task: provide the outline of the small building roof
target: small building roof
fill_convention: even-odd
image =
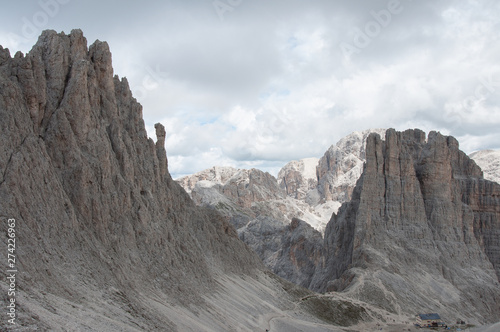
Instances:
[[[423,320],[439,320],[441,319],[439,315],[440,314],[434,313],[429,313],[427,314],[418,314],[419,317]]]

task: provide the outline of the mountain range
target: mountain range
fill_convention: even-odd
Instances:
[[[290,162],[279,171],[277,179],[256,169],[248,170],[215,167],[177,180],[199,205],[211,206],[222,212],[237,229],[240,238],[252,248],[275,273],[292,282],[319,292],[356,289],[355,294],[363,293],[360,289],[367,289],[361,300],[370,301],[371,292],[385,294],[388,309],[397,311],[399,306],[411,307],[417,302],[423,304],[426,300],[413,298],[398,299],[398,294],[412,288],[411,284],[418,280],[417,284],[433,284],[437,294],[422,289],[413,291],[434,304],[434,310],[443,312],[447,310],[439,303],[449,303],[451,298],[465,305],[463,290],[446,279],[460,275],[459,271],[435,274],[436,270],[416,269],[396,263],[398,271],[413,271],[414,279],[403,280],[401,273],[390,277],[396,279],[388,281],[384,279],[389,272],[378,270],[398,255],[376,252],[371,248],[363,254],[378,262],[375,271],[383,276],[366,286],[372,271],[363,271],[362,286],[356,287],[357,269],[347,268],[353,265],[353,247],[355,224],[361,224],[359,232],[365,232],[373,217],[369,211],[393,209],[392,205],[400,206],[403,211],[387,214],[380,212],[379,218],[397,223],[407,221],[408,225],[397,226],[412,230],[397,240],[386,238],[391,231],[381,225],[371,231],[372,237],[385,244],[384,250],[401,250],[404,261],[417,265],[428,266],[428,257],[446,257],[449,253],[431,250],[429,245],[416,251],[401,245],[412,241],[425,227],[430,227],[432,247],[442,248],[437,244],[444,236],[447,250],[462,252],[462,249],[450,249],[452,239],[447,233],[454,227],[456,234],[461,233],[468,252],[473,249],[489,267],[488,277],[480,277],[489,280],[483,287],[482,282],[476,282],[475,291],[488,289],[487,294],[496,294],[486,302],[491,304],[498,295],[498,257],[500,238],[498,232],[498,183],[483,180],[483,172],[476,164],[482,165],[488,172],[485,177],[493,179],[498,172],[498,159],[493,151],[473,153],[477,163],[461,152],[455,139],[433,132],[428,137],[420,130],[410,130],[402,133],[379,129],[353,133],[330,147],[321,159],[311,158]],[[387,162],[374,168],[382,169],[381,177],[385,178],[365,191],[378,195],[385,200],[366,206],[366,213],[353,196],[355,188],[363,186],[362,181],[370,164],[366,156],[371,147],[366,141],[382,136],[385,140],[378,138],[382,156],[389,147],[387,135],[400,141],[398,155],[389,157],[406,160],[406,165],[392,166],[401,169],[395,174],[385,174]],[[447,182],[429,185],[421,173],[424,165],[430,164],[429,159],[436,159],[438,150],[449,157],[441,163],[448,165],[446,170],[431,168],[430,174],[442,172]],[[466,271],[468,266],[475,270],[473,262],[457,262],[458,257],[433,263],[434,268],[449,269],[448,265],[458,264]],[[488,206],[467,207],[467,217],[459,216],[470,203],[471,195],[484,197],[480,200]],[[398,194],[387,199],[392,190],[389,184],[399,180]],[[416,215],[405,215],[405,205],[414,206]],[[392,283],[399,278],[400,287],[392,289],[384,283]],[[413,192],[399,187],[410,182],[414,183]],[[440,186],[448,188],[448,194],[439,193]],[[369,214],[360,221],[355,217],[361,213]],[[357,246],[370,242],[364,236]],[[471,180],[466,184],[456,184],[466,178]],[[403,168],[411,172],[403,178]],[[470,276],[462,276],[462,280],[475,279]],[[412,258],[417,252],[422,259]],[[339,222],[338,217],[349,220]],[[460,227],[453,224],[461,220]],[[423,153],[430,154],[433,158],[426,157]],[[440,180],[435,176],[431,182]],[[462,283],[474,284],[471,280]],[[380,302],[382,297],[378,297],[375,302]],[[425,275],[418,279],[423,270]],[[387,257],[380,262],[380,256]],[[486,238],[479,235],[487,233]]]
[[[459,149],[456,139],[433,132],[427,135],[419,130],[355,133],[356,138],[331,149],[318,162],[314,179],[314,159],[290,163],[279,179],[260,171],[215,167],[201,175],[174,181],[168,172],[164,125],[155,124],[157,143],[147,136],[140,104],[134,98],[126,79],[114,75],[109,44],[97,40],[89,48],[81,30],[73,30],[69,35],[46,30],[27,55],[0,47],[0,231],[5,234],[4,243],[16,243],[1,251],[4,262],[13,259],[9,269],[0,269],[2,302],[7,311],[0,323],[1,330],[24,331],[365,331],[388,327],[394,330],[411,329],[414,315],[421,312],[438,312],[450,323],[462,318],[477,325],[500,321],[500,184],[484,179],[481,169]]]
[[[49,30],[43,32],[36,44],[28,54],[17,53],[12,57],[8,49],[0,48],[0,209],[2,234],[15,234],[15,248],[1,250],[3,260],[14,259],[10,269],[1,269],[0,276],[5,282],[0,283],[3,307],[10,305],[8,319],[2,314],[1,330],[40,331],[247,331],[271,329],[285,331],[295,327],[305,331],[341,331],[339,327],[373,322],[375,308],[356,304],[336,295],[320,295],[285,281],[270,272],[255,253],[239,239],[234,228],[214,209],[197,207],[186,192],[170,177],[165,148],[165,128],[160,124],[156,125],[157,142],[148,138],[142,117],[142,107],[133,97],[126,79],[114,75],[108,43],[97,41],[87,48],[87,41],[80,30],[74,30],[68,35]]]

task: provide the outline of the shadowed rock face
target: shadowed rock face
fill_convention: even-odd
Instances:
[[[454,138],[431,132],[426,140],[425,133],[419,130],[408,130],[403,133],[388,129],[384,142],[377,133],[369,136],[366,148],[366,165],[353,193],[352,200],[341,207],[338,213],[333,215],[325,231],[325,265],[323,270],[318,269],[312,287],[319,290],[343,290],[363,300],[381,305],[394,312],[425,311],[436,311],[451,319],[464,314],[471,319],[493,321],[500,319],[499,253],[500,239],[500,185],[483,179],[481,169],[458,148],[458,143]]]
[[[294,283],[305,287],[309,287],[313,276],[317,267],[322,265],[324,257],[322,255],[322,235],[307,223],[295,217],[288,226],[282,230],[281,243],[281,247],[277,252],[274,267],[275,273],[284,278],[289,280],[292,275]]]

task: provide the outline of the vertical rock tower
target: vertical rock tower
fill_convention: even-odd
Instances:
[[[371,134],[367,140],[366,153],[366,162],[362,176],[358,181],[351,201],[343,205],[337,214],[332,216],[325,233],[325,255],[327,261],[323,270],[316,275],[316,287],[321,290],[343,290],[365,301],[380,305],[393,312],[419,312],[423,310],[438,312],[451,319],[469,314],[469,319],[483,321],[497,321],[500,317],[500,263],[500,185],[483,179],[481,169],[458,148],[458,142],[453,138],[432,131],[426,140],[425,132],[418,130],[399,131],[387,130],[384,142],[378,134]]]
[[[65,316],[78,318],[70,309],[93,316],[93,322],[107,322],[119,330],[115,320],[118,316],[140,330],[154,330],[155,326],[175,330],[166,313],[151,305],[152,297],[159,303],[201,304],[204,293],[215,288],[217,276],[228,274],[249,274],[262,267],[258,258],[237,237],[235,230],[216,213],[195,206],[187,194],[170,176],[164,147],[165,129],[161,124],[156,124],[157,144],[147,137],[140,104],[133,98],[126,79],[114,77],[108,43],[97,41],[87,49],[87,42],[81,31],[75,30],[69,35],[45,30],[31,51],[25,56],[19,52],[12,58],[9,51],[0,47],[0,211],[2,235],[7,231],[6,218],[16,218],[17,250],[19,321],[24,325],[34,324],[40,328],[57,326],[72,330]],[[6,276],[2,269],[0,276],[4,281]]]

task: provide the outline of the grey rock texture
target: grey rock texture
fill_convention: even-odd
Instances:
[[[499,319],[499,310],[500,204],[497,184],[486,180],[476,163],[460,151],[457,140],[432,131],[427,138],[421,130],[410,130],[403,132],[380,130],[385,140],[371,130],[360,133],[354,133],[330,148],[318,162],[316,180],[308,172],[307,161],[290,162],[280,172],[277,180],[282,192],[267,201],[237,200],[237,183],[250,183],[240,180],[226,181],[217,188],[219,207],[224,207],[229,216],[239,215],[238,222],[232,222],[238,229],[239,236],[256,251],[268,267],[281,276],[293,282],[320,292],[337,291],[400,315],[410,315],[416,312],[438,312],[450,322],[460,318],[478,323],[493,322]],[[323,244],[320,234],[292,214],[283,214],[283,211],[295,211],[284,203],[287,199],[296,206],[299,201],[309,206],[340,200],[347,202],[332,217],[325,230]],[[267,188],[265,192],[278,192],[272,180],[258,182]],[[221,188],[230,182],[233,189],[224,192]],[[250,212],[240,214],[244,206],[250,207]],[[254,197],[246,191],[242,191],[245,197]]]
[[[316,170],[319,160],[316,158],[307,158],[297,161],[292,161],[285,165],[279,172],[277,178],[281,188],[284,189],[287,195],[297,199],[306,201],[308,198],[308,193],[316,188],[318,184]]]
[[[240,170],[229,167],[215,167],[177,180],[190,194],[196,204],[213,208],[223,215],[237,230],[239,237],[256,252],[267,267],[280,276],[296,284],[308,287],[311,280],[315,265],[310,263],[315,261],[323,242],[321,234],[306,223],[295,218],[303,215],[307,205],[294,199],[287,197],[285,189],[279,187],[278,182],[273,176],[256,169],[246,170]]]
[[[290,279],[290,276],[294,276],[293,282],[306,288],[310,287],[314,275],[317,267],[324,265],[323,246],[322,244],[323,240],[322,234],[313,228],[306,222],[295,217],[288,226],[282,231],[281,246],[278,250],[276,255],[276,261],[274,265],[276,274],[286,279]]]
[[[283,199],[285,198],[285,192],[279,187],[275,178],[268,173],[255,169],[237,169],[230,167],[214,167],[192,175],[184,177],[176,180],[192,197],[195,202],[199,205],[213,205],[217,203],[218,199],[224,197],[237,205],[243,209],[250,209],[255,203]],[[219,192],[221,196],[214,193]]]
[[[89,47],[81,31],[73,30],[70,35],[45,30],[31,51],[25,56],[19,52],[12,58],[8,50],[0,48],[0,232],[7,234],[7,219],[16,218],[17,326],[23,330],[75,331],[80,330],[113,331],[204,331],[265,330],[275,316],[286,317],[301,315],[302,323],[319,321],[311,311],[294,309],[294,304],[299,298],[283,289],[285,282],[267,272],[255,253],[239,240],[236,232],[223,215],[210,208],[197,207],[187,194],[170,176],[164,144],[166,133],[161,123],[156,125],[157,144],[147,137],[140,104],[133,98],[126,79],[114,77],[110,52],[107,43],[97,41]],[[236,193],[244,206],[251,199],[268,199],[271,194],[262,189],[257,196],[236,185]],[[269,180],[266,175],[258,174],[248,182],[256,187]],[[8,286],[3,281],[0,285],[4,304]],[[1,330],[9,328],[6,319],[2,319]],[[2,250],[2,260],[7,263],[7,250]],[[0,278],[6,280],[6,269],[1,269]]]
[[[343,138],[334,145],[333,144],[318,162],[317,171],[318,191],[322,202],[327,201],[337,201],[341,203],[348,202],[351,198],[352,192],[357,180],[361,175],[366,157],[365,147],[368,136],[373,132],[383,135],[385,134],[385,129],[371,129],[360,132],[354,132]]]
[[[2,144],[0,148],[1,171],[0,206],[3,218],[16,218],[19,249],[19,284],[32,283],[43,289],[50,287],[53,294],[80,301],[85,296],[77,291],[83,280],[91,280],[95,288],[107,290],[102,297],[114,297],[113,288],[124,290],[124,298],[133,298],[140,288],[127,286],[139,278],[150,281],[148,287],[159,287],[163,292],[183,301],[197,301],[196,296],[187,296],[181,289],[209,287],[213,282],[212,269],[243,272],[259,267],[258,258],[240,243],[233,228],[216,215],[204,212],[193,204],[188,195],[170,177],[164,148],[165,130],[159,123],[156,127],[158,140],[156,144],[147,137],[142,118],[142,109],[132,96],[126,80],[114,77],[108,44],[97,41],[88,49],[81,31],[75,30],[68,36],[45,31],[26,58],[18,54],[12,59],[2,49],[1,80],[2,99],[0,99]],[[140,324],[148,326],[145,318]]]
[[[311,287],[322,291],[341,290],[368,303],[376,303],[392,312],[439,312],[449,321],[461,316],[476,322],[493,322],[500,320],[500,292],[498,264],[500,237],[500,206],[499,185],[483,179],[481,169],[458,148],[458,142],[453,138],[432,131],[426,140],[424,131],[416,130],[399,131],[387,130],[384,142],[376,133],[367,138],[366,153],[366,166],[353,192],[351,201],[342,205],[338,213],[333,215],[325,231],[325,263],[323,271],[318,268]]]
[[[343,202],[350,199],[353,188],[362,171],[365,155],[365,142],[370,132],[386,133],[381,129],[352,133],[330,148],[321,159],[309,158],[287,163],[279,172],[277,179],[269,174],[256,169],[248,170],[217,166],[177,180],[186,190],[198,205],[213,207],[223,214],[236,228],[241,239],[253,249],[270,269],[281,277],[305,287],[310,287],[318,263],[323,241],[321,233],[313,231],[312,227],[322,232],[332,214],[340,205],[339,200]],[[294,222],[300,219],[312,225],[310,229],[301,223],[301,227],[290,227]]]
[[[336,212],[341,203],[349,201],[356,182],[362,172],[365,159],[365,151],[366,139],[372,131],[383,135],[386,129],[370,129],[362,132],[354,132],[340,140],[336,145],[332,145],[321,159],[307,158],[287,163],[279,172],[276,178],[257,169],[248,170],[217,166],[176,180],[191,196],[198,205],[216,206],[220,200],[224,206],[235,204],[241,208],[254,208],[257,202],[274,202],[277,209],[273,214],[287,224],[294,218],[303,219],[322,233],[332,213]],[[286,216],[280,217],[284,212]],[[238,224],[237,229],[242,225]]]
[[[227,197],[231,199],[244,208],[250,208],[254,202],[263,202],[275,199],[281,199],[285,197],[284,193],[279,188],[275,178],[271,174],[263,172],[257,169],[252,169],[250,170],[241,170],[228,180],[228,181],[222,188],[222,193]]]

